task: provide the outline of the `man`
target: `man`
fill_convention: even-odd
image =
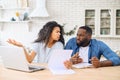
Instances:
[[[87,26],[82,26],[78,29],[77,36],[78,37],[70,39],[67,43],[65,47],[65,49],[72,49],[73,51],[72,55],[70,56],[72,56],[70,60],[72,63],[73,64],[75,64],[85,62],[91,63],[95,68],[102,67],[111,66],[115,66],[120,64],[120,57],[114,52],[104,43],[101,41],[99,41],[95,39],[91,39],[92,35],[92,31],[91,28],[90,28]],[[69,62],[67,62],[65,63],[66,67],[70,68],[71,66],[71,63]],[[101,55],[102,55],[108,60],[100,61],[100,60]]]

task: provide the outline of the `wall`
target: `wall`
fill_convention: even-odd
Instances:
[[[29,45],[37,36],[38,31],[39,31],[44,24],[49,21],[54,20],[61,24],[66,23],[65,30],[66,31],[68,31],[74,28],[75,25],[82,26],[80,25],[84,25],[84,9],[89,8],[101,8],[102,6],[103,10],[105,8],[112,8],[119,7],[120,9],[120,0],[47,0],[47,9],[50,16],[51,17],[45,18],[32,18],[33,21],[31,25],[30,26],[30,31],[28,31],[28,25],[25,23],[5,23],[3,28],[4,29],[0,31],[0,38],[2,45],[9,45],[6,42],[7,39],[10,38],[17,40],[23,43],[24,44]],[[120,39],[110,38],[97,38],[105,42],[113,49],[120,49]],[[9,3],[8,4],[10,5],[4,5],[7,7],[12,7],[17,6],[16,4],[16,0],[5,0],[5,4]],[[35,0],[28,0],[31,1],[30,6],[30,8],[34,8],[35,6]],[[67,42],[67,40],[70,38],[65,38]],[[10,12],[6,12],[7,14]],[[13,14],[9,14],[9,16],[11,15]],[[13,3],[14,1],[14,5]]]

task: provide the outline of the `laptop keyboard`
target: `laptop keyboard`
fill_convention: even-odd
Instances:
[[[35,69],[40,70],[46,69],[44,67],[36,66],[29,66],[29,70],[37,70]]]
[[[29,67],[29,70],[33,70],[37,68],[34,67]]]

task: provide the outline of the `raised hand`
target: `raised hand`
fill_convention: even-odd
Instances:
[[[8,39],[7,41],[8,43],[19,47],[23,47],[23,45],[19,42],[16,41],[12,39]]]
[[[83,59],[79,57],[79,53],[77,53],[70,58],[72,59],[70,59],[73,64],[75,64],[83,62]]]

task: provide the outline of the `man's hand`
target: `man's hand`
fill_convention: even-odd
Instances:
[[[102,67],[112,66],[113,64],[111,63],[113,62],[109,60],[99,61],[99,59],[95,57],[92,57],[91,62],[92,64],[95,68]]]
[[[92,65],[96,68],[97,68],[101,66],[99,59],[96,57],[92,57],[91,60]]]
[[[79,57],[79,53],[77,53],[71,57],[70,61],[74,64],[80,63],[83,62],[83,59]]]

